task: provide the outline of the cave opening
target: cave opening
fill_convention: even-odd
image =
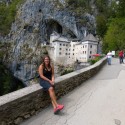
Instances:
[[[56,20],[50,19],[45,21],[46,23],[46,37],[45,35],[46,39],[45,37],[46,41],[49,41],[50,39],[50,35],[54,32],[56,32],[61,35],[68,38],[77,38],[77,36],[73,33],[74,32],[69,29],[59,24]]]
[[[53,20],[49,20],[48,22],[47,20],[47,30],[46,28],[47,36],[48,41],[50,39],[50,35],[54,32],[58,32],[56,33],[62,34],[62,27],[57,21]]]

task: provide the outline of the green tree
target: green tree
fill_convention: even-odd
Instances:
[[[105,34],[107,30],[107,20],[105,16],[104,15],[100,15],[96,17],[97,28],[97,32],[98,36],[100,36],[102,39]]]
[[[117,51],[118,50],[125,49],[125,18],[116,18],[112,19],[110,23],[106,34],[104,38],[103,47],[103,51],[106,52],[109,50],[113,50]]]
[[[109,1],[107,0],[103,1],[105,0],[97,0],[96,2],[95,0],[96,7],[97,5],[98,15],[96,16],[97,30],[97,35],[101,38],[103,38],[107,30],[107,25],[111,18],[115,18],[116,16],[116,9],[117,5],[115,1],[112,1],[109,5]]]
[[[125,6],[124,8],[125,4],[125,0],[119,0],[117,3],[118,7],[117,5],[117,16],[120,17],[125,17]]]
[[[95,3],[99,12],[104,13],[105,13],[105,12],[107,9],[109,2],[108,0],[96,0]]]

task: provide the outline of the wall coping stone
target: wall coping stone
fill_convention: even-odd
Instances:
[[[21,89],[5,95],[1,96],[0,97],[0,106],[1,106],[8,103],[20,98],[25,97],[23,96],[30,95],[32,93],[42,89],[42,88],[39,84],[36,84],[32,85],[28,87]],[[81,73],[89,70],[96,67],[101,64],[105,59],[106,61],[106,57],[103,58],[94,64],[88,67],[75,71],[62,76],[56,78],[55,80],[55,84],[57,84],[62,81],[77,75]]]

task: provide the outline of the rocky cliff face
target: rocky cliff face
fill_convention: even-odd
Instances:
[[[7,38],[9,42],[11,45],[9,49],[8,50],[9,55],[6,59],[7,64],[10,68],[14,75],[25,83],[27,84],[27,80],[36,76],[37,74],[37,68],[41,61],[41,56],[42,56],[47,53],[45,47],[41,46],[45,43],[49,43],[49,39],[50,35],[51,34],[55,31],[62,35],[67,37],[70,38],[74,38],[83,39],[86,35],[87,33],[91,32],[95,35],[95,27],[96,25],[94,16],[89,14],[90,13],[84,13],[81,17],[77,17],[74,12],[71,12],[67,6],[65,1],[63,0],[26,0],[24,4],[19,7],[16,17],[15,21],[12,25],[12,28],[10,33]],[[84,25],[78,22],[80,18],[83,18],[85,21]]]

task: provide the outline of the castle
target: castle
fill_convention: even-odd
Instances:
[[[58,34],[59,33],[53,32],[55,33],[51,34],[50,39],[50,47],[51,49],[49,50],[49,54],[54,62],[58,63],[59,64],[65,65],[70,64],[72,64],[77,61],[78,62],[88,62],[88,60],[92,58],[92,55],[97,54],[98,48],[98,41],[92,34],[88,34],[83,40],[73,39],[69,39]]]

